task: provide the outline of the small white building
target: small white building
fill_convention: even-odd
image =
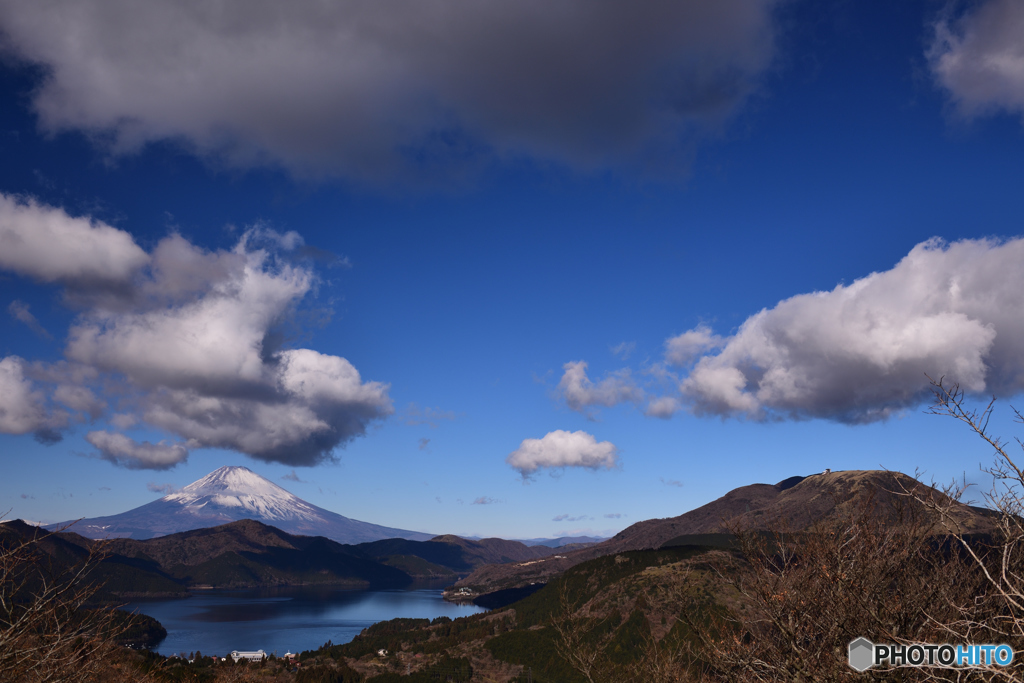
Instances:
[[[230,656],[236,664],[240,660],[244,659],[248,661],[261,661],[266,658],[266,654],[262,649],[255,651],[231,651]]]

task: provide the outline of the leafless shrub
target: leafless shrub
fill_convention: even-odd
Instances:
[[[795,533],[736,530],[745,566],[724,568],[719,575],[740,594],[741,609],[719,614],[711,626],[696,623],[684,612],[699,641],[693,654],[707,664],[706,680],[733,681],[831,681],[878,678],[888,680],[943,680],[940,672],[920,669],[876,670],[859,675],[847,666],[847,645],[861,635],[875,642],[909,643],[934,641],[941,631],[936,625],[953,613],[953,605],[976,592],[978,581],[962,553],[935,540],[936,521],[919,506],[897,503],[896,509],[877,510],[869,496],[853,514],[820,522],[807,530]]]
[[[113,643],[122,627],[118,627],[110,609],[82,609],[99,588],[88,579],[102,557],[102,547],[93,545],[85,558],[77,563],[59,562],[42,550],[41,543],[48,532],[37,531],[27,538],[15,533],[4,534],[0,540],[0,680],[21,683],[79,682],[92,680],[102,672],[109,670],[109,659],[118,647]]]
[[[1007,443],[990,432],[989,425],[995,405],[994,397],[982,410],[967,407],[964,391],[957,385],[947,385],[940,379],[931,383],[936,400],[930,410],[932,414],[951,417],[965,424],[994,449],[994,465],[982,469],[993,478],[990,490],[982,493],[985,502],[995,518],[992,531],[985,533],[973,533],[964,524],[960,504],[968,489],[965,482],[951,484],[944,489],[945,496],[922,497],[918,491],[904,491],[905,495],[921,504],[933,514],[967,559],[979,585],[972,595],[952,596],[947,603],[948,613],[934,618],[935,625],[950,642],[973,643],[1007,643],[1019,654],[1024,646],[1024,471],[1007,449]],[[984,669],[984,680],[1003,681],[1024,681],[1024,669],[1018,661],[1012,667]],[[1024,415],[1013,408],[1015,422],[1024,424]],[[1024,443],[1018,437],[1016,443],[1024,449]]]

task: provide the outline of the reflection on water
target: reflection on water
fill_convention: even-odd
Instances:
[[[202,591],[187,599],[131,602],[126,609],[147,614],[159,620],[168,631],[168,635],[154,650],[165,655],[200,650],[203,654],[224,656],[232,650],[264,650],[269,653],[298,652],[319,647],[329,640],[336,644],[348,642],[364,628],[379,621],[402,617],[433,619],[439,616],[459,617],[485,611],[473,605],[457,605],[443,601],[441,587],[378,591],[358,591],[303,587],[248,591]]]

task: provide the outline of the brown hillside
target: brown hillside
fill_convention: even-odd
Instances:
[[[517,562],[535,559],[560,553],[563,549],[544,546],[528,546],[520,542],[496,538],[487,538],[476,541],[465,539],[452,535],[441,535],[430,540],[434,542],[441,542],[461,548],[464,556],[470,564],[488,564]]]
[[[944,494],[904,474],[878,470],[849,470],[787,479],[774,485],[754,484],[735,489],[716,500],[676,517],[643,521],[632,525],[607,541],[579,550],[563,553],[564,559],[551,558],[533,562],[483,566],[455,585],[484,592],[542,582],[582,562],[602,556],[632,550],[656,548],[680,536],[703,534],[729,533],[732,528],[802,530],[817,522],[858,511],[870,501],[874,513],[885,516],[894,515],[899,501],[908,501],[897,494],[904,489],[921,491],[942,498]],[[990,511],[955,503],[955,513],[965,532],[984,532],[993,528],[996,516]]]

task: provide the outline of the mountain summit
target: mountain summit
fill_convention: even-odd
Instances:
[[[90,538],[123,538],[146,539],[195,529],[212,527],[244,519],[253,519],[276,527],[290,534],[327,537],[338,542],[352,544],[394,538],[422,541],[429,540],[434,535],[381,526],[348,518],[308,503],[245,467],[232,466],[220,468],[180,490],[150,503],[117,515],[80,520],[69,530]],[[47,526],[52,529],[66,524]]]
[[[268,521],[320,521],[319,509],[245,467],[222,467],[188,485],[178,492],[167,495],[160,500],[175,503],[191,510],[198,516],[217,516],[225,523],[242,519],[258,519]]]

